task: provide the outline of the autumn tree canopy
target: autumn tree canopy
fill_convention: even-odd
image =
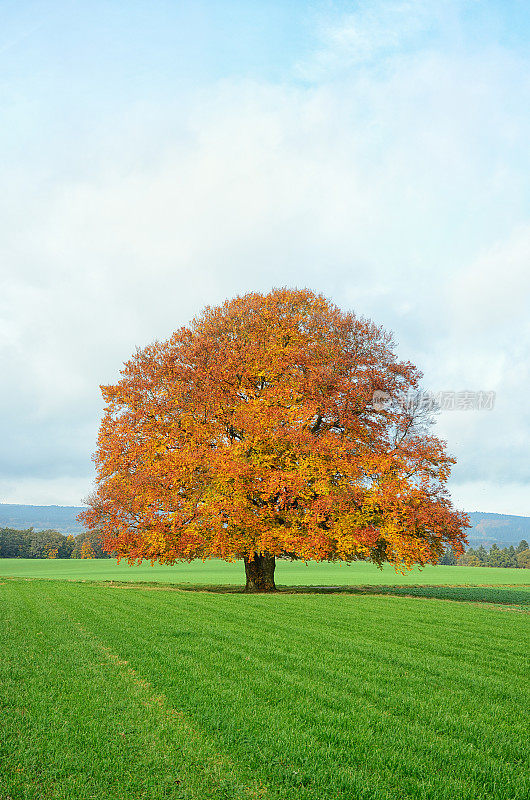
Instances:
[[[311,560],[370,560],[378,564],[389,562],[401,569],[417,564],[436,563],[448,546],[461,555],[467,518],[452,507],[445,485],[454,459],[446,453],[444,442],[431,435],[419,410],[401,401],[418,390],[421,374],[411,363],[398,360],[391,335],[370,321],[342,311],[321,295],[306,291],[280,289],[266,294],[252,293],[204,310],[189,326],[178,329],[167,342],[157,342],[138,351],[124,367],[117,385],[101,387],[106,404],[95,456],[98,486],[82,519],[89,528],[103,531],[106,549],[133,562],[145,559],[171,564],[180,559],[206,558],[245,559],[248,589],[274,589],[274,564],[277,557]],[[384,392],[388,402],[374,402],[374,392]]]

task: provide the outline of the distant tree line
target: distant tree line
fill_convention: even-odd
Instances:
[[[102,548],[101,535],[96,531],[85,532],[74,536],[72,534],[66,535],[54,530],[37,531],[32,528],[21,530],[9,528],[0,528],[0,558],[60,558],[111,558]],[[482,545],[476,549],[470,548],[457,560],[452,551],[448,550],[440,560],[439,564],[450,565],[500,567],[523,568],[530,569],[530,548],[526,540],[522,540],[517,547],[512,546],[501,549],[494,543],[489,550]]]
[[[530,569],[530,549],[527,541],[522,539],[517,547],[512,546],[501,549],[494,543],[489,550],[482,545],[475,549],[469,548],[463,555],[456,559],[452,551],[447,551],[438,563],[448,565],[479,566],[509,568],[522,568]]]
[[[37,531],[32,528],[21,530],[9,528],[0,528],[0,558],[33,558],[37,559],[48,558],[110,558],[111,556],[102,550],[101,536],[96,531],[82,533],[74,537],[72,534],[66,535],[54,530]]]

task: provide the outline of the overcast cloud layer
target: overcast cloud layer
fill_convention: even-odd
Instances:
[[[13,4],[4,9],[0,52],[3,119],[0,136],[3,154],[0,236],[0,354],[3,381],[0,421],[0,502],[79,504],[93,483],[91,458],[102,408],[98,385],[115,381],[121,366],[137,347],[167,336],[206,306],[243,292],[287,285],[320,290],[344,308],[369,316],[395,333],[399,354],[423,369],[426,389],[496,391],[494,410],[443,412],[435,429],[458,460],[449,485],[458,508],[530,515],[529,351],[530,343],[530,57],[530,9],[524,2],[371,2],[313,6],[275,2],[172,4],[163,3]]]

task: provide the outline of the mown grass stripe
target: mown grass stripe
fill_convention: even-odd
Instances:
[[[526,765],[528,728],[521,711],[530,699],[526,668],[528,636],[527,615],[507,615],[499,609],[430,599],[363,595],[296,595],[254,596],[131,590],[118,592],[86,584],[42,584],[23,581],[9,584],[8,592],[41,599],[45,593],[55,609],[51,629],[64,639],[77,622],[86,632],[86,641],[75,644],[79,651],[108,653],[129,664],[119,666],[148,683],[148,695],[163,696],[166,705],[179,711],[216,751],[225,754],[234,766],[236,786],[250,786],[252,778],[268,786],[267,798],[306,800],[333,798],[452,800],[455,796],[464,800],[526,800],[530,790]],[[115,694],[134,699],[125,688]],[[174,787],[167,796],[177,798]]]
[[[61,607],[51,595],[41,596],[38,605],[26,594],[21,602],[11,604],[3,627],[2,696],[3,745],[0,751],[0,798],[7,799],[119,798],[204,798],[249,800],[266,797],[266,788],[259,780],[245,786],[235,765],[218,751],[174,709],[121,659],[100,643],[79,625],[72,625],[68,608]],[[8,647],[22,637],[20,621],[24,621],[24,632],[33,646],[13,650]],[[11,724],[18,716],[24,720],[23,725]]]
[[[227,637],[226,630],[226,621],[220,613],[217,605],[218,619],[219,626],[224,632],[222,637],[215,637],[216,644],[222,648],[222,661],[226,663],[233,663],[233,659],[237,656],[242,657],[242,648],[244,648],[244,643],[248,641],[249,635],[248,625],[245,626],[246,637],[240,637],[241,641],[241,646],[237,653],[228,651],[226,644]],[[271,606],[271,598],[260,597],[258,598],[238,598],[244,601],[247,607],[248,602],[261,604],[260,611]],[[270,673],[271,671],[270,664],[264,663],[263,654],[261,657],[255,659],[255,672],[259,672],[260,675]],[[188,612],[190,609],[190,604],[193,608],[192,616],[195,620],[198,615],[198,609],[200,605],[205,600],[194,597],[193,602],[186,604]],[[264,627],[264,618],[262,614],[260,617],[259,627],[264,635],[266,634]],[[307,625],[304,625],[304,619],[299,626],[302,631],[306,630]],[[203,673],[208,665],[206,660],[202,665]],[[391,659],[390,666],[396,666],[395,661],[395,657]],[[259,688],[259,682],[252,686],[256,692]],[[157,644],[154,644],[153,653],[160,649]],[[490,694],[493,687],[489,681],[488,687]],[[215,660],[214,660],[212,676],[215,674]],[[288,667],[292,667],[293,664],[286,665],[286,672]],[[212,652],[212,648],[208,648],[208,654]],[[273,647],[274,653],[270,654],[278,656]],[[299,698],[294,698],[296,704]],[[387,598],[381,598],[384,602]],[[493,765],[490,764],[490,771]],[[299,598],[302,602],[304,598]],[[460,668],[460,678],[462,671]],[[291,628],[293,628],[291,619]],[[503,689],[501,691],[504,697]],[[233,600],[237,598],[232,598]]]

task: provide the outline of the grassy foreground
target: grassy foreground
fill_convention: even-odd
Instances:
[[[120,585],[3,579],[0,588],[0,792],[1,800],[158,800],[263,799],[294,800],[428,798],[432,800],[526,800],[530,793],[527,764],[528,730],[524,709],[528,707],[528,614],[509,606],[445,602],[436,599],[338,594],[285,594],[249,596]]]
[[[244,571],[242,562],[228,563],[220,560],[196,561],[167,566],[145,562],[140,565],[129,566],[126,562],[116,563],[115,559],[0,559],[0,576],[24,577],[81,580],[107,580],[202,585],[244,585]],[[281,585],[297,586],[390,585],[530,585],[530,570],[478,567],[442,566],[428,566],[422,569],[416,568],[404,575],[398,573],[388,564],[381,570],[373,564],[359,561],[350,565],[342,563],[291,562],[279,560],[276,569],[276,584]]]

